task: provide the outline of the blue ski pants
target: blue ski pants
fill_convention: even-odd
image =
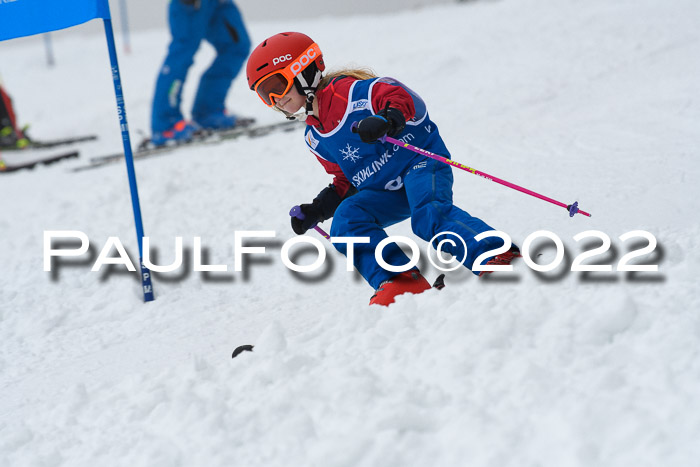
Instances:
[[[182,89],[189,69],[203,38],[214,46],[217,54],[216,58],[200,80],[192,111],[192,118],[196,121],[201,118],[224,112],[226,95],[233,80],[239,72],[248,56],[251,46],[251,42],[238,9],[232,0],[202,0],[198,2],[184,2],[180,0],[171,0],[169,8],[169,21],[172,38],[165,61],[161,69],[157,80],[152,109],[152,131],[156,133],[170,129],[174,124],[183,119],[180,107]]]
[[[330,232],[332,237],[369,237],[370,243],[354,244],[354,266],[373,288],[377,289],[381,283],[397,274],[383,269],[375,260],[375,250],[378,244],[389,235],[383,229],[410,217],[413,232],[423,240],[428,241],[441,232],[454,232],[465,241],[467,248],[464,266],[470,268],[478,256],[485,252],[503,246],[503,241],[496,237],[488,237],[478,242],[473,239],[480,233],[494,229],[481,220],[453,205],[452,193],[453,175],[451,167],[443,163],[428,158],[423,162],[416,163],[404,177],[403,187],[395,191],[384,191],[362,190],[342,202],[335,212]],[[409,259],[396,243],[390,243],[383,249],[382,258],[391,266],[407,265]],[[454,247],[447,242],[442,245],[442,251],[449,253],[461,262],[465,257],[464,247],[457,239]],[[340,253],[347,255],[347,244],[334,243]],[[440,240],[447,237],[440,236],[433,243],[434,248]]]

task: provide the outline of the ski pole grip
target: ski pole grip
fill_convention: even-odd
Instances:
[[[294,217],[302,221],[305,220],[306,217],[301,208],[299,205],[293,207],[290,211],[290,216]],[[317,222],[310,227],[316,229],[317,225]]]
[[[297,205],[292,208],[289,212],[290,216],[294,217],[300,220],[304,220],[305,216],[300,206]]]
[[[297,205],[292,208],[289,213],[291,216],[303,221],[306,217],[302,210],[300,206]],[[321,235],[328,240],[330,240],[330,235],[327,233],[316,224],[311,227],[315,230]]]

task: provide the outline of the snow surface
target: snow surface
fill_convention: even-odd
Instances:
[[[310,200],[329,180],[304,146],[300,132],[179,151],[136,164],[145,228],[165,265],[173,260],[174,237],[182,236],[190,256],[194,237],[201,236],[211,264],[228,264],[229,273],[192,273],[192,266],[154,278],[157,301],[143,305],[137,278],[118,267],[91,273],[92,262],[110,236],[118,236],[132,255],[137,251],[124,164],[78,173],[68,171],[92,156],[121,150],[106,50],[102,36],[63,35],[54,43],[57,67],[46,70],[42,44],[0,44],[3,79],[23,122],[31,122],[34,136],[48,138],[97,132],[100,141],[81,145],[81,159],[0,177],[0,266],[0,466],[462,466],[692,466],[700,460],[700,285],[700,225],[697,212],[700,134],[700,4],[694,0],[559,0],[525,0],[460,4],[382,15],[250,23],[255,42],[282,30],[304,30],[320,44],[331,67],[360,63],[400,79],[424,96],[456,160],[568,203],[576,199],[594,216],[569,218],[562,209],[465,173],[456,173],[455,202],[520,242],[541,228],[555,232],[566,244],[566,263],[601,242],[572,240],[575,234],[595,228],[612,237],[613,249],[597,259],[613,266],[632,246],[617,237],[632,230],[648,230],[659,240],[655,251],[638,262],[659,264],[659,273],[535,273],[520,262],[513,273],[480,281],[464,270],[449,274],[445,290],[404,297],[387,309],[366,306],[372,290],[344,267],[344,259],[329,247],[327,271],[294,276],[280,261],[280,244],[292,237],[287,212],[292,205]],[[168,39],[167,30],[134,34],[132,55],[120,55],[128,115],[134,137],[148,126],[152,88]],[[81,230],[91,238],[92,254],[50,273],[43,271],[43,235],[45,230]],[[274,230],[276,238],[258,241],[268,249],[242,272],[234,272],[234,231]],[[238,78],[228,98],[231,109],[264,122],[278,121]],[[197,78],[214,54],[207,45],[200,54],[185,89],[186,104],[192,103]],[[256,351],[230,360],[234,346],[254,342]],[[414,237],[407,222],[389,232]],[[539,248],[542,263],[554,257],[552,248]]]

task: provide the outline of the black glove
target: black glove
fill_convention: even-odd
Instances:
[[[293,217],[291,219],[291,225],[294,232],[299,235],[303,234],[308,230],[314,227],[317,223],[322,222],[333,217],[335,211],[342,200],[335,190],[334,185],[330,185],[319,193],[312,203],[308,204],[301,204],[300,207],[305,217],[303,220]]]
[[[301,204],[300,206],[301,210],[305,217],[302,220],[297,217],[291,217],[291,225],[293,230],[297,235],[301,235],[313,227],[318,223],[322,221],[321,217],[322,217],[320,210],[312,203],[310,204]]]
[[[375,115],[366,118],[358,122],[357,126],[353,127],[352,131],[360,135],[363,142],[368,143],[374,142],[386,135],[393,137],[401,133],[405,127],[406,121],[401,111],[397,109],[389,107],[388,101],[386,107]]]

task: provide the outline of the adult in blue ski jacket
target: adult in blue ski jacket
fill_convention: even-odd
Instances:
[[[171,0],[169,7],[169,23],[172,37],[167,56],[160,70],[156,85],[152,109],[152,141],[157,145],[165,144],[169,140],[189,140],[197,126],[209,129],[226,129],[236,126],[236,116],[226,114],[225,99],[232,82],[242,67],[250,50],[251,43],[240,13],[233,0]],[[200,79],[192,111],[192,118],[196,125],[185,120],[181,110],[181,94],[188,71],[203,38],[216,48],[216,58]]]
[[[319,46],[305,34],[291,32],[278,34],[267,39],[252,52],[247,65],[248,84],[266,104],[293,118],[304,119],[307,124],[305,138],[307,146],[334,179],[311,203],[300,205],[306,219],[292,218],[292,228],[298,234],[302,234],[319,222],[332,218],[331,237],[368,237],[370,242],[354,246],[354,266],[375,290],[370,304],[388,305],[401,293],[419,293],[431,287],[416,268],[397,274],[381,267],[374,256],[380,242],[388,237],[384,228],[410,218],[414,234],[436,246],[445,238],[442,232],[452,232],[463,238],[466,248],[461,242],[443,243],[442,248],[472,270],[477,257],[504,246],[501,237],[488,237],[476,242],[475,237],[481,233],[493,230],[489,225],[454,205],[452,199],[453,174],[450,166],[378,140],[387,135],[449,158],[450,154],[441,138],[436,124],[431,120],[424,102],[415,92],[393,78],[380,78],[363,69],[346,70],[324,76],[325,65]],[[383,259],[391,266],[405,265],[410,261],[396,243],[389,243],[383,250]],[[520,254],[516,246],[498,255],[485,257],[487,264],[507,265]],[[337,249],[347,255],[346,243],[335,243]]]

